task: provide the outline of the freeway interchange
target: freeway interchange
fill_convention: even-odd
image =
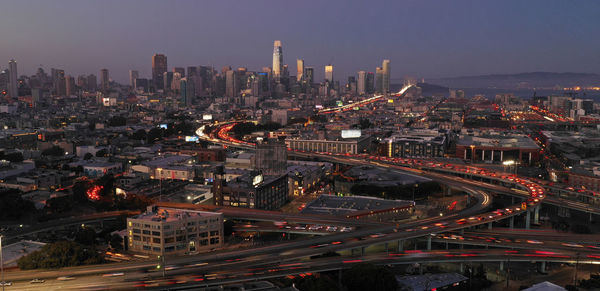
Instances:
[[[442,235],[446,233],[459,232],[482,225],[490,226],[496,222],[525,214],[529,220],[530,213],[549,199],[543,187],[531,180],[508,174],[497,173],[481,168],[425,160],[381,157],[363,154],[349,155],[295,151],[289,151],[291,155],[347,164],[367,164],[424,176],[465,192],[477,199],[478,204],[454,214],[417,220],[400,225],[385,223],[374,223],[330,217],[303,217],[299,215],[267,212],[227,207],[207,207],[224,213],[226,217],[267,221],[316,221],[355,226],[348,232],[341,232],[258,247],[217,251],[206,254],[167,258],[165,269],[169,278],[163,278],[162,272],[148,272],[156,269],[157,260],[135,261],[40,271],[21,271],[7,272],[6,279],[24,290],[37,288],[27,282],[35,278],[47,279],[48,283],[38,285],[45,290],[54,285],[69,289],[129,289],[133,287],[168,288],[175,290],[201,286],[207,286],[346,268],[356,263],[369,262],[380,264],[409,264],[413,262],[444,262],[489,261],[534,261],[600,263],[600,250],[590,246],[582,248],[561,244],[547,244],[545,252],[538,253],[525,238],[517,243],[495,238],[492,242],[471,240],[473,245],[488,245],[522,250],[459,250],[431,251],[431,243],[465,243],[463,234]],[[204,128],[198,130],[200,137],[211,142],[231,147],[252,148],[254,144],[230,138],[227,133],[236,123],[232,122],[222,124],[210,134],[204,134]],[[507,194],[523,199],[523,203],[519,202],[504,209],[488,210],[492,199],[490,192]],[[404,251],[404,241],[413,239],[427,239],[427,251]],[[353,255],[357,252],[362,256],[351,256],[332,257],[310,260],[306,258],[333,252],[348,252]],[[385,246],[386,254],[365,255],[365,249],[374,246]],[[62,276],[76,276],[76,280],[58,282],[53,279]],[[164,203],[163,207],[197,207]]]

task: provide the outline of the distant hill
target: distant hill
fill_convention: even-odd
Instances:
[[[528,73],[510,74],[499,74],[472,76],[468,76],[449,78],[431,79],[427,80],[431,83],[443,85],[452,88],[492,88],[515,89],[548,88],[559,88],[579,86],[598,86],[600,83],[600,75],[589,73],[575,73],[533,72]]]

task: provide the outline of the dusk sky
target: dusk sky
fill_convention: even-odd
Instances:
[[[17,59],[20,74],[32,75],[40,64],[49,73],[51,67],[61,68],[71,75],[98,73],[101,68],[109,68],[111,79],[126,83],[129,69],[139,70],[142,77],[150,77],[151,57],[155,52],[167,54],[169,70],[175,66],[204,65],[246,67],[250,70],[259,70],[264,66],[271,66],[273,40],[280,39],[283,44],[284,63],[289,64],[292,73],[296,70],[295,59],[304,58],[306,66],[314,66],[317,80],[322,79],[324,64],[333,63],[336,80],[343,80],[361,70],[374,71],[384,58],[391,59],[393,79],[409,76],[430,78],[499,73],[513,73],[539,71],[600,73],[600,1],[553,1],[549,0],[523,1],[460,1],[454,0],[424,1],[420,0],[392,1],[305,1],[207,1],[100,0],[96,1],[72,0],[36,0],[20,1],[3,0],[0,11],[0,68],[6,68],[10,59]]]

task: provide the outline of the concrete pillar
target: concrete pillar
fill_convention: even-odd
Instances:
[[[511,196],[511,204],[515,204],[515,197],[513,196]]]
[[[539,203],[534,209],[534,224],[539,224],[539,211],[541,207],[541,206]]]
[[[528,210],[527,209],[526,214],[525,229],[530,229],[531,212]]]
[[[489,222],[488,225],[488,230],[492,230],[492,222]]]
[[[446,246],[445,247],[447,251],[449,248],[449,244],[446,240]]]
[[[499,270],[502,271],[504,270],[504,261],[500,261],[500,263]]]
[[[509,219],[509,228],[512,230],[514,227],[514,216],[511,216]]]
[[[504,161],[503,160],[503,151],[500,151],[500,162]]]
[[[361,256],[364,256],[365,254],[365,247],[361,247]]]
[[[485,161],[485,151],[486,150],[482,149],[482,161]]]
[[[591,212],[589,214],[589,222],[593,222],[593,216]]]
[[[532,160],[532,154],[530,151],[529,154],[528,163],[531,164]]]
[[[398,244],[397,248],[398,252],[402,252],[404,248],[404,240],[398,240]]]
[[[390,252],[389,251],[388,247],[388,243],[387,242],[384,244],[386,253]]]
[[[545,261],[541,261],[540,264],[540,273],[545,273],[546,271],[546,263]]]
[[[431,235],[428,235],[427,240],[427,250],[430,251],[431,249],[432,244],[432,240]]]
[[[464,264],[461,262],[459,266],[459,271],[460,273],[464,273]]]
[[[467,205],[471,204],[470,203],[470,196],[471,195],[467,194],[466,201]]]
[[[466,161],[467,157],[467,151],[465,148],[464,153],[464,158]]]
[[[451,194],[451,189],[449,186],[447,189],[447,195],[450,196]]]
[[[491,151],[491,156],[490,160],[493,161],[494,161],[494,150]]]

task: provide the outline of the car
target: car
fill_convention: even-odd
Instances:
[[[572,243],[562,243],[563,246],[565,246],[577,248],[583,248],[584,246],[580,244],[574,243],[570,242]]]
[[[76,277],[68,276],[60,276],[62,277],[58,277],[57,280],[60,281],[65,281],[74,280],[75,278]]]
[[[12,282],[8,281],[2,281],[1,283],[0,281],[0,286],[4,287],[7,286],[12,286]]]
[[[543,242],[535,240],[527,240],[526,242],[530,244],[543,244]]]
[[[45,281],[46,280],[36,278],[32,280],[29,282],[33,284],[38,283],[44,283]]]
[[[353,229],[350,227],[344,227],[339,231],[344,232],[349,232]]]
[[[463,218],[464,219],[460,219],[455,222],[458,224],[463,224],[467,223],[467,220]]]

